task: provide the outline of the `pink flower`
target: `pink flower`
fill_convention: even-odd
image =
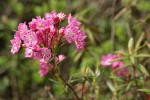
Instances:
[[[103,55],[101,61],[101,65],[104,66],[111,66],[113,62],[111,61],[113,60],[115,56],[111,54],[106,54],[108,55]]]
[[[61,12],[56,15],[58,16],[60,20],[64,20],[66,16],[63,12]]]
[[[27,32],[25,37],[24,38],[24,42],[27,48],[28,47],[33,47],[37,44],[37,40],[36,33],[34,31],[30,30],[27,31],[29,32]]]
[[[57,37],[56,30],[56,29],[52,24],[50,27],[50,34],[56,37]]]
[[[44,55],[43,48],[37,47],[36,47],[32,49],[33,53],[32,58],[35,59],[37,58],[42,59]]]
[[[48,73],[48,69],[46,68],[41,68],[39,72],[40,76],[40,77],[44,76]]]
[[[51,21],[51,23],[55,24],[56,23],[59,21],[59,17],[58,17],[56,12],[54,11],[50,12],[52,13],[46,13],[45,15],[45,19]]]
[[[80,50],[84,48],[85,44],[84,39],[86,38],[85,33],[81,30],[79,30],[78,33],[77,38],[75,43],[77,50]]]
[[[68,21],[69,25],[73,25],[75,28],[75,26],[79,26],[81,23],[75,18],[73,18],[71,14],[69,14],[68,19]]]
[[[42,53],[43,51],[43,60],[47,62],[50,60],[51,56],[51,50],[47,48],[43,48]]]
[[[123,56],[122,54],[112,55],[114,54],[109,54],[107,55],[103,55],[101,61],[101,65],[104,66],[110,66],[114,69],[121,67],[125,65],[123,61],[122,60],[112,61]],[[123,69],[118,70],[116,74],[120,76],[125,76],[123,75],[127,74],[128,70],[127,66],[126,68],[121,68]]]
[[[18,30],[21,31],[28,30],[28,28],[26,24],[26,22],[22,23],[21,22],[18,26]]]
[[[21,46],[21,41],[19,37],[14,37],[14,39],[10,40],[12,46],[11,51],[12,54],[14,54],[18,52]]]
[[[30,28],[33,30],[37,29],[36,28],[36,23],[37,19],[33,18],[32,17],[32,21],[28,23]]]
[[[26,48],[25,51],[25,57],[29,58],[33,57],[33,53],[34,53],[32,49],[33,48]]]
[[[36,29],[38,30],[42,30],[45,26],[45,20],[39,16],[35,17],[37,18],[35,23],[36,25]]]
[[[77,19],[72,17],[71,14],[69,14],[68,19],[68,21],[69,25],[65,27],[65,28],[63,32],[65,39],[70,43],[75,42],[76,49],[79,50],[83,49],[85,45],[85,42],[84,41],[86,37],[85,33],[79,28],[80,22],[77,21]]]
[[[16,31],[15,36],[16,37],[18,37],[22,39],[23,40],[25,36],[23,36],[27,34],[26,33],[28,30],[28,28],[25,22],[24,23],[20,23],[18,26],[18,31]]]
[[[39,71],[40,75],[40,76],[44,76],[48,73],[48,69],[52,67],[51,64],[50,64],[45,61],[43,60],[45,59],[41,59],[39,65],[40,63],[40,73]]]
[[[124,66],[124,62],[119,60],[118,61],[112,62],[112,68],[117,68],[123,66]]]
[[[64,35],[64,32],[65,28],[63,27],[59,29],[59,33],[63,35]]]
[[[128,72],[128,68],[126,67],[124,68],[123,68],[118,71],[117,70],[117,75],[122,76],[126,75]]]
[[[77,40],[77,36],[78,38],[77,34],[79,30],[77,27],[69,27],[69,26],[65,28],[64,33],[65,39],[70,43]]]
[[[75,42],[76,49],[78,50],[82,50],[84,48],[85,44],[85,43],[86,42],[82,41],[79,40]]]

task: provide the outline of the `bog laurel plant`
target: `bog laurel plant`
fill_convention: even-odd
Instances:
[[[39,70],[40,76],[43,76],[47,74],[49,70],[51,71],[53,75],[60,78],[74,93],[77,99],[79,99],[78,95],[76,93],[70,84],[68,84],[62,76],[58,67],[57,66],[58,63],[62,61],[65,57],[64,55],[57,55],[59,54],[58,51],[64,44],[69,43],[69,44],[73,42],[74,42],[76,49],[79,51],[83,49],[84,49],[85,44],[84,40],[86,37],[85,33],[79,27],[81,23],[75,18],[74,19],[70,13],[68,16],[68,20],[67,18],[68,24],[69,25],[63,26],[62,27],[61,23],[66,20],[66,16],[64,13],[60,12],[61,13],[55,13],[57,12],[53,11],[49,13],[45,13],[44,19],[43,17],[37,16],[38,17],[32,19],[32,21],[27,24],[25,23],[27,22],[21,23],[19,24],[18,29],[14,35],[14,38],[10,41],[12,46],[11,51],[12,54],[14,54],[18,52],[21,47],[23,47],[25,50],[25,57],[29,58],[38,59],[39,59],[40,71]]]

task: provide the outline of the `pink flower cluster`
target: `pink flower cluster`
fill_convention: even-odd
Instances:
[[[60,23],[64,20],[65,20],[66,15],[64,13],[60,12],[61,13],[57,13],[54,11],[45,14],[44,18],[39,17],[41,16],[37,16],[37,17],[32,19],[32,21],[28,23],[28,25],[27,26],[26,22],[22,23],[19,24],[18,29],[15,34],[13,39],[11,40],[10,41],[12,46],[11,51],[12,54],[14,54],[18,52],[21,47],[21,46],[25,48],[25,57],[31,58],[36,59],[34,58],[38,58],[40,59],[39,64],[41,69],[40,71],[40,75],[43,76],[47,74],[49,68],[51,68],[50,59],[55,55],[53,55],[56,50],[60,45],[65,43],[65,39],[68,43],[70,43],[74,42],[77,50],[79,50],[83,49],[85,44],[84,40],[86,37],[85,33],[79,28],[80,24],[80,23],[77,19],[72,17],[70,13],[68,16],[68,24],[67,26],[63,26],[61,27]],[[57,60],[60,60],[64,57],[60,56],[62,57],[58,57]]]
[[[112,61],[123,56],[122,54],[112,55],[114,54],[106,54],[108,55],[103,55],[101,59],[101,65],[104,66],[110,66],[114,69],[124,66],[124,62],[122,60]],[[117,75],[122,76],[126,75],[128,71],[127,67],[123,68],[117,71]]]

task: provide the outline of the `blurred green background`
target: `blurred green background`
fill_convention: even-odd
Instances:
[[[56,85],[49,80],[50,74],[49,74],[44,77],[40,77],[39,72],[38,74],[39,69],[38,60],[28,59],[24,57],[24,52],[22,49],[18,54],[12,55],[10,52],[10,41],[13,37],[14,34],[17,27],[20,22],[29,22],[33,17],[40,16],[44,16],[44,13],[54,10],[58,12],[63,12],[67,14],[72,13],[72,15],[77,17],[78,20],[82,22],[81,28],[85,31],[88,37],[86,39],[86,45],[85,50],[79,53],[76,51],[74,46],[64,46],[60,52],[60,54],[65,54],[68,58],[61,64],[64,75],[67,78],[72,75],[78,74],[82,74],[82,69],[90,67],[91,69],[95,67],[99,67],[101,55],[121,49],[124,50],[127,48],[127,43],[130,37],[134,37],[136,39],[143,31],[147,31],[148,28],[145,29],[145,27],[149,27],[150,13],[150,0],[0,0],[0,100],[33,100],[37,99],[42,100],[49,97],[48,91],[50,90],[56,97],[65,97],[60,93],[62,88]],[[105,91],[100,93],[106,95],[102,96],[101,95],[101,99],[108,100],[110,96],[107,89]],[[148,36],[146,40],[149,40]],[[101,88],[106,88],[105,86]],[[104,80],[105,78],[100,79]]]

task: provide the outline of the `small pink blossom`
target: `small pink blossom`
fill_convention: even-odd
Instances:
[[[84,48],[85,44],[84,40],[86,37],[85,33],[81,30],[79,30],[78,33],[77,38],[75,43],[77,50],[82,50]]]
[[[59,29],[59,33],[63,35],[64,35],[64,32],[65,28],[63,27]]]
[[[18,31],[16,31],[15,36],[16,37],[18,37],[22,39],[23,40],[25,36],[27,31],[28,31],[28,28],[25,22],[24,23],[20,23],[18,26]]]
[[[56,56],[55,62],[59,62],[63,61],[66,57],[62,54],[60,54],[60,56],[59,54],[57,58]]]
[[[40,77],[44,76],[48,73],[48,69],[46,68],[41,68],[39,72],[40,76]]]
[[[101,61],[101,65],[104,66],[110,66],[114,69],[121,67],[123,67],[125,65],[123,61],[121,60],[114,61],[114,60],[123,56],[122,54],[112,55],[114,54],[110,54],[106,55],[103,55]],[[119,70],[118,70],[116,74],[120,76],[124,76],[128,71],[128,68],[126,67],[124,68],[123,68]]]
[[[117,70],[117,75],[122,76],[126,75],[128,72],[128,68],[126,67],[124,68],[123,68],[118,71]]]
[[[76,41],[75,44],[76,49],[78,50],[82,50],[84,48],[85,44],[85,42],[83,41]]]
[[[48,21],[52,21],[50,22],[54,24],[57,23],[59,21],[59,17],[58,17],[56,12],[54,11],[50,12],[52,13],[46,13],[45,15],[45,19],[50,20]]]
[[[29,58],[33,57],[34,52],[33,52],[32,48],[26,48],[25,51],[25,57]]]
[[[76,49],[79,50],[83,49],[85,45],[85,42],[84,41],[86,37],[85,33],[79,28],[80,23],[81,24],[77,19],[72,17],[71,14],[69,14],[68,19],[68,23],[69,23],[65,28],[63,34],[64,32],[64,36],[66,40],[70,43],[75,42]]]
[[[18,26],[18,30],[21,31],[28,30],[28,28],[26,24],[26,22],[22,23],[21,22]]]
[[[30,28],[33,30],[37,29],[36,28],[36,23],[37,19],[33,18],[32,17],[32,21],[28,23]]]
[[[115,56],[111,54],[106,54],[108,55],[103,55],[101,61],[101,65],[104,66],[111,66],[112,64],[112,60],[113,60]]]
[[[71,14],[69,14],[68,19],[68,21],[69,25],[78,26],[81,24],[76,18],[73,18]]]
[[[14,37],[14,39],[10,40],[12,46],[11,51],[12,54],[14,54],[18,52],[21,46],[21,41],[19,37]]]
[[[24,37],[24,42],[27,48],[28,47],[33,47],[37,44],[37,40],[36,33],[34,31],[30,30],[28,30],[28,31],[25,38]]]
[[[64,31],[64,35],[66,39],[69,43],[76,41],[78,36],[77,35],[79,29],[75,27],[66,27]]]
[[[40,72],[39,72],[41,77],[46,75],[48,73],[48,69],[52,67],[51,64],[48,63],[42,59],[41,58],[39,65],[40,63]]]
[[[44,55],[43,48],[35,47],[32,49],[33,53],[32,58],[35,59],[37,58],[42,59]]]
[[[37,30],[42,30],[45,26],[45,20],[39,16],[36,17],[36,23],[35,21],[36,27]]]
[[[58,16],[60,20],[64,20],[66,16],[63,12],[61,12],[56,15]]]
[[[51,56],[51,50],[47,48],[43,48],[42,53],[43,51],[43,60],[47,62],[50,60]]]
[[[124,66],[124,62],[119,60],[117,61],[112,62],[112,68],[117,68],[123,66]]]

